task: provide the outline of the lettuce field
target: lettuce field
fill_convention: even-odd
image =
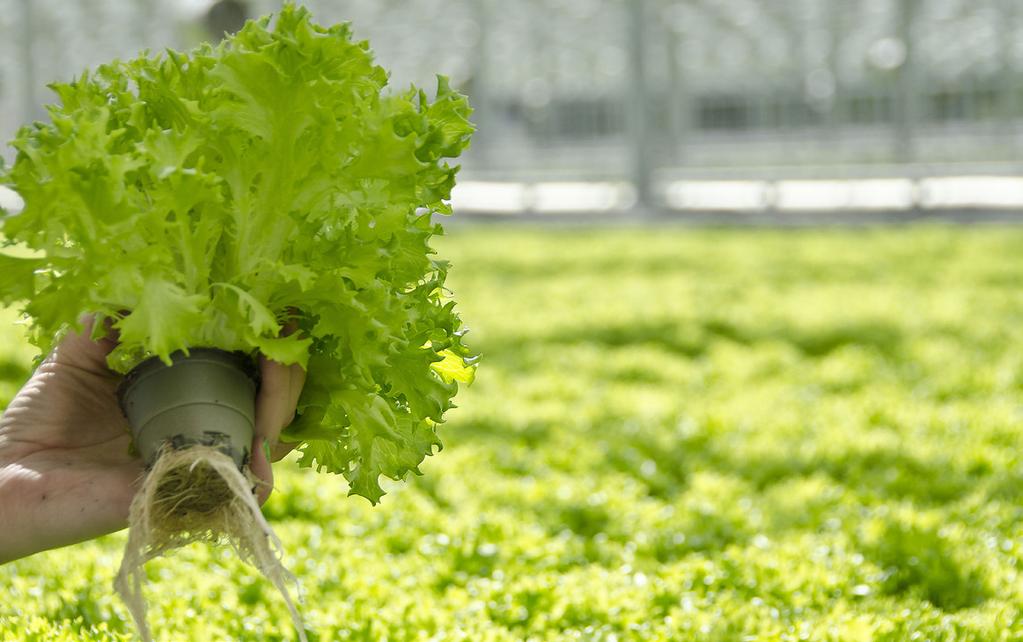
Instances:
[[[1023,640],[1023,259],[1023,229],[922,227],[823,231],[690,230],[563,230],[462,226],[439,242],[440,255],[453,263],[449,281],[470,332],[466,342],[484,356],[475,385],[463,391],[441,432],[446,449],[424,462],[424,476],[387,484],[380,507],[348,494],[344,478],[298,469],[292,457],[277,465],[277,489],[264,509],[284,543],[286,564],[302,581],[308,638],[321,641],[688,640]],[[111,587],[126,536],[121,533],[0,566],[0,640],[130,640],[135,630]],[[280,595],[230,550],[195,545],[148,565],[151,627],[160,640],[292,640],[296,638]],[[0,313],[0,408],[27,378],[32,355],[8,311]]]

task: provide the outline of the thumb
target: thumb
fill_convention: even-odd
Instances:
[[[267,451],[265,447],[266,442],[263,437],[256,435],[253,439],[251,450],[250,470],[258,479],[255,490],[258,501],[261,505],[266,502],[273,489],[273,474],[272,467],[267,457]]]

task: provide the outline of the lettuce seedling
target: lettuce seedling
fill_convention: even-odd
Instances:
[[[3,242],[36,251],[29,259],[0,254],[0,302],[22,301],[31,323],[31,339],[44,355],[88,313],[119,332],[119,345],[109,357],[109,367],[124,374],[154,355],[169,364],[173,353],[201,347],[263,355],[285,364],[301,364],[309,372],[295,421],[281,437],[298,445],[301,465],[345,475],[352,491],[376,503],[383,494],[378,477],[401,479],[440,446],[436,430],[460,383],[472,381],[475,366],[444,284],[449,264],[434,257],[430,237],[443,231],[431,216],[450,213],[448,202],[458,168],[445,163],[467,148],[472,130],[468,101],[440,77],[433,100],[416,88],[386,94],[388,72],[375,64],[367,43],[353,41],[349,25],[317,26],[305,9],[288,5],[275,17],[251,22],[219,45],[105,64],[72,81],[51,85],[60,102],[48,108],[50,120],[22,128],[13,143],[17,159],[0,174],[0,181],[24,197],[25,210],[2,220]]]

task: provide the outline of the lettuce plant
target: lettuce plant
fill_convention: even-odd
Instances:
[[[475,371],[455,309],[444,287],[449,264],[434,257],[429,240],[442,231],[431,215],[451,213],[447,201],[458,170],[445,162],[467,147],[472,130],[468,102],[441,77],[433,100],[417,88],[387,94],[388,73],[374,62],[367,43],[353,41],[348,25],[317,26],[305,9],[286,5],[276,18],[251,22],[219,45],[106,64],[70,82],[51,85],[60,103],[48,108],[51,121],[22,128],[13,143],[18,155],[0,179],[24,197],[25,210],[2,220],[4,242],[35,250],[30,259],[0,254],[0,302],[23,301],[35,345],[44,353],[86,314],[93,314],[117,330],[121,341],[108,360],[111,369],[124,373],[153,355],[169,363],[172,353],[202,346],[265,355],[277,361],[307,367],[308,375],[297,418],[281,438],[299,444],[302,465],[345,475],[353,492],[376,502],[383,494],[378,477],[402,478],[440,445],[435,431],[461,382],[470,382]]]

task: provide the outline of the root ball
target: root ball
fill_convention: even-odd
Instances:
[[[263,483],[248,471],[240,472],[231,458],[210,447],[195,446],[180,450],[164,447],[131,504],[129,522],[129,535],[121,565],[113,586],[127,605],[143,639],[147,642],[152,639],[146,620],[146,603],[142,592],[145,576],[143,565],[150,560],[193,542],[228,543],[235,549],[241,559],[255,567],[274,584],[285,600],[301,640],[306,640],[301,619],[288,590],[288,584],[297,584],[297,580],[281,564],[281,542],[263,516],[254,494],[255,485]]]

